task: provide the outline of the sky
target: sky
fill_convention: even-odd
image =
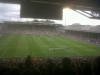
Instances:
[[[72,10],[68,8],[64,8],[66,9],[63,9],[63,19],[64,20],[60,21],[55,20],[56,23],[60,23],[64,25],[66,24],[67,25],[72,25],[74,23],[80,23],[82,25],[92,25],[93,26],[100,25],[100,20],[98,20],[90,19]],[[0,3],[0,22],[7,21],[32,21],[33,19],[29,18],[25,19],[27,18],[20,18],[20,5],[18,4],[8,4]]]

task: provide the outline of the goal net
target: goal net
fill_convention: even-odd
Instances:
[[[48,55],[50,57],[60,57],[73,56],[75,55],[75,52],[68,48],[49,48]]]

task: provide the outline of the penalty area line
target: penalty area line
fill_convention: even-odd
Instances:
[[[7,50],[9,48],[7,47],[1,56],[2,57]]]
[[[24,57],[28,57],[26,56],[13,56],[16,57],[21,57],[19,58]]]

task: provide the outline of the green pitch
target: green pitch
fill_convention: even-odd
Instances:
[[[26,57],[27,55],[31,55],[33,57],[49,57],[47,56],[53,57],[68,56],[90,56],[99,55],[100,53],[100,46],[98,46],[88,43],[76,40],[76,42],[74,39],[63,37],[65,36],[56,35],[52,36],[48,35],[42,35],[40,39],[40,35],[22,34],[6,34],[1,36],[0,37],[0,58],[7,58],[16,57],[14,58]]]

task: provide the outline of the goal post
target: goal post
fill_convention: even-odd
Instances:
[[[68,48],[49,48],[48,53],[48,57],[54,56],[58,56],[56,57],[61,56],[59,57],[66,56],[70,56],[70,49]]]

